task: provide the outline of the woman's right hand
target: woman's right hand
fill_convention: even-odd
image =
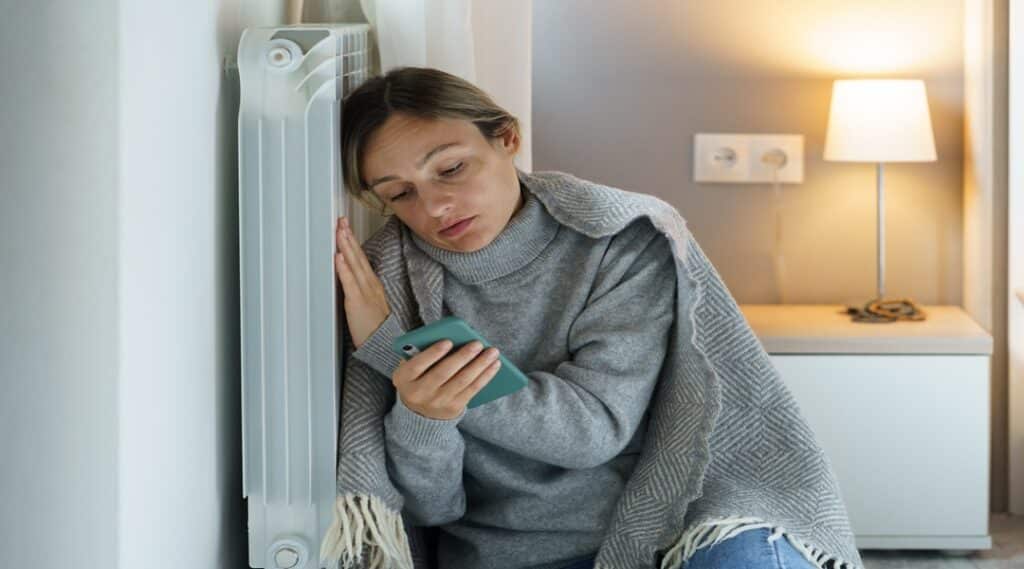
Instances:
[[[439,420],[449,420],[458,417],[463,411],[471,398],[486,385],[499,369],[498,350],[494,347],[481,351],[482,345],[479,341],[469,342],[456,351],[449,354],[453,344],[448,340],[441,340],[407,360],[403,360],[394,371],[392,379],[401,401],[410,409],[423,416]]]

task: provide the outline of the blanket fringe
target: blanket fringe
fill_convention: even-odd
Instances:
[[[769,543],[783,536],[811,563],[819,569],[859,569],[850,563],[828,555],[812,545],[803,543],[781,526],[775,526],[759,518],[747,517],[730,517],[717,520],[709,520],[686,530],[679,539],[666,553],[661,563],[661,569],[681,569],[682,565],[700,548],[717,544],[744,531],[759,528],[771,528],[772,532],[768,539]],[[825,567],[831,561],[832,565]]]
[[[336,498],[333,521],[321,543],[320,554],[321,564],[339,562],[341,567],[358,567],[362,569],[414,569],[408,540],[400,513],[395,512],[376,496],[349,493]],[[363,565],[363,546],[370,546],[368,565]]]

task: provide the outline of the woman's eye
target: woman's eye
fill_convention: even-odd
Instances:
[[[411,193],[409,189],[406,189],[406,190],[399,193],[389,198],[389,201],[395,201],[404,198],[407,194]]]
[[[462,169],[463,163],[460,162],[454,167],[450,169],[443,171],[442,175],[447,177],[453,175]]]

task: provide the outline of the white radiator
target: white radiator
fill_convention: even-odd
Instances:
[[[341,289],[334,268],[336,218],[349,215],[357,235],[365,234],[374,215],[346,195],[342,183],[340,157],[340,99],[368,77],[367,36],[369,28],[366,24],[303,24],[294,26],[249,28],[242,33],[238,53],[241,94],[238,124],[241,348],[242,367],[243,493],[248,509],[249,566],[261,568],[319,568],[319,543],[331,521],[336,492],[336,462],[341,336],[347,329],[342,317]]]

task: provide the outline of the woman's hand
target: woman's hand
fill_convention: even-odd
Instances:
[[[393,373],[392,381],[403,404],[418,414],[432,419],[449,420],[458,417],[463,411],[472,397],[488,384],[500,367],[499,352],[495,346],[483,351],[480,341],[469,342],[453,353],[449,353],[453,344],[448,340],[441,340],[409,359],[402,361]]]
[[[336,270],[344,292],[344,305],[350,333],[354,346],[358,349],[365,341],[390,315],[390,310],[382,284],[372,269],[360,245],[350,230],[347,219],[341,216],[336,231],[337,252],[335,258]]]

